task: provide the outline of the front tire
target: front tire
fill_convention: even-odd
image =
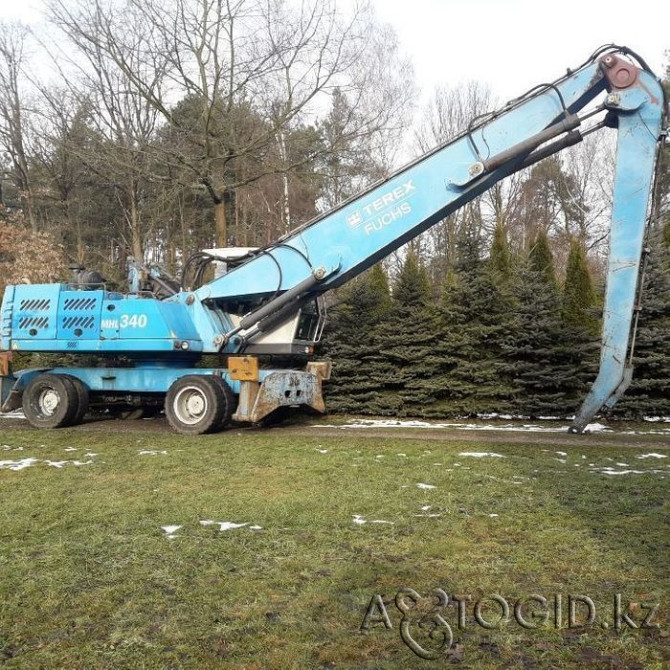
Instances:
[[[87,386],[78,378],[73,375],[62,375],[62,378],[66,379],[74,386],[77,396],[77,406],[76,411],[71,421],[68,425],[78,425],[82,422],[89,409],[89,391]]]
[[[67,376],[48,373],[43,373],[31,380],[23,393],[23,411],[30,424],[37,428],[56,428],[71,425],[75,419],[79,410],[79,391]]]
[[[230,419],[233,410],[231,401],[233,396],[229,386],[221,378],[208,375],[187,375],[176,380],[167,392],[165,403],[165,413],[169,423],[177,433],[193,435],[214,432],[221,429]]]

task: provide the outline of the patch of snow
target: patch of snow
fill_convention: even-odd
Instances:
[[[55,467],[59,469],[60,469],[69,461],[55,461],[45,460],[44,462],[49,466]]]
[[[22,410],[15,410],[10,412],[0,414],[0,418],[5,419],[25,419],[25,415]]]
[[[328,453],[328,449],[326,449],[316,448],[316,449],[319,453],[324,454]]]
[[[421,507],[422,512],[423,511],[427,511],[430,510],[432,506],[430,505],[425,505]]]
[[[174,535],[177,531],[183,527],[182,525],[169,525],[165,526],[161,526],[162,530],[166,533],[166,537],[169,539],[173,539],[179,536]]]
[[[606,466],[604,467],[596,467],[591,469],[592,472],[615,476],[633,474],[637,475],[650,474],[668,475],[667,471],[655,469],[641,470],[628,469],[622,470],[618,470],[611,466]]]
[[[650,458],[661,459],[667,458],[667,454],[661,454],[655,453],[651,452],[653,453],[644,454],[636,457],[638,459],[646,459]]]
[[[60,461],[54,461],[47,459],[43,460],[31,457],[17,461],[0,461],[0,469],[9,469],[17,471],[41,462],[48,466],[62,469],[65,465],[70,464],[76,466],[86,465],[94,463],[91,460],[83,462],[78,460],[70,461],[66,460]]]
[[[645,471],[633,470],[620,470],[618,471],[611,468],[603,468],[596,470],[602,473],[608,475],[617,475],[638,474],[645,474]]]
[[[342,429],[389,428],[446,429],[471,431],[528,432],[551,433],[568,433],[568,425],[541,426],[533,423],[519,424],[506,424],[500,425],[457,422],[432,422],[417,420],[369,419],[355,419],[343,424],[316,424],[315,427]],[[501,414],[479,414],[477,418],[485,420],[491,419],[512,420],[527,420],[528,416]],[[595,422],[585,426],[584,433],[614,432],[612,428],[600,423]],[[667,434],[670,429],[664,429],[659,431],[617,431],[621,434]],[[645,421],[670,423],[670,417],[646,417]],[[560,421],[560,417],[548,416],[540,416],[539,421]],[[575,417],[567,417],[568,421]]]
[[[237,523],[225,521],[201,520],[199,522],[201,526],[218,525],[220,531],[225,531],[244,527],[249,526],[249,522],[241,523]],[[251,526],[252,529],[256,530],[260,530],[262,528],[259,526]]]
[[[240,523],[228,522],[219,522],[219,529],[221,532],[233,529],[241,528],[249,525],[249,522]]]
[[[493,452],[459,452],[459,456],[480,458],[485,457],[503,458],[506,456]]]
[[[363,525],[367,523],[384,524],[394,525],[394,522],[390,521],[380,520],[371,520],[369,521],[365,519],[360,515],[352,515],[353,523],[359,525]]]
[[[151,450],[146,449],[142,450],[138,450],[138,454],[141,455],[158,455],[160,454],[165,455],[169,454],[167,450]]]
[[[499,515],[494,513],[492,513],[488,515],[491,518],[495,518],[499,517]]]
[[[262,527],[258,525],[253,525],[248,527],[250,528],[248,529],[255,531],[263,530],[262,529]]]
[[[501,414],[494,412],[492,413],[480,413],[475,416],[479,419],[487,420],[494,419],[501,419],[506,420],[519,419],[523,420],[529,418],[524,415]]]
[[[423,483],[417,483],[416,486],[421,489],[424,490],[428,490],[434,489],[438,488],[434,485]]]
[[[602,424],[598,423],[591,423],[584,428],[584,432],[591,433],[607,431],[612,431],[608,427]]]
[[[165,526],[160,527],[168,534],[173,534],[178,530],[182,528],[182,525],[169,525]]]
[[[401,457],[405,457],[405,458],[407,457],[405,453],[398,453],[397,456]]]
[[[69,452],[76,451],[79,449],[72,447],[66,447],[68,448],[64,448],[64,451]]]
[[[18,461],[4,460],[6,461],[0,461],[0,469],[8,469],[18,471],[31,466],[40,461],[39,459],[33,458],[26,458]]]
[[[566,457],[567,455],[567,453],[562,451],[556,451],[555,453],[560,456]]]

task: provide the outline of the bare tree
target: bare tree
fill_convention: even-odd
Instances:
[[[463,227],[467,227],[477,237],[489,237],[497,222],[503,223],[507,213],[509,186],[496,185],[491,191],[469,203],[422,235],[417,242],[419,251],[430,269],[434,283],[441,284],[457,263],[457,247]],[[415,132],[415,143],[419,152],[424,153],[438,146],[448,143],[464,132],[475,118],[491,110],[495,104],[489,88],[477,82],[467,82],[452,88],[438,88],[428,103]]]
[[[14,185],[18,191],[24,216],[34,233],[38,230],[33,211],[33,197],[26,146],[27,142],[27,112],[26,93],[22,85],[24,70],[27,63],[27,49],[30,32],[26,25],[15,22],[10,23],[0,22],[0,142],[9,159],[9,169]]]
[[[308,0],[298,5],[275,0],[131,0],[122,6],[113,0],[50,0],[51,17],[89,59],[113,65],[116,78],[139,105],[140,99],[159,116],[163,127],[163,141],[156,146],[157,158],[185,187],[205,192],[213,203],[218,244],[227,244],[229,220],[234,212],[236,191],[269,175],[299,170],[315,157],[281,150],[282,143],[299,124],[317,117],[327,95],[337,86],[361,93],[367,91],[371,81],[356,81],[357,66],[375,51],[369,36],[374,34],[374,19],[364,7],[345,17],[338,11],[334,0]],[[367,134],[387,123],[388,113],[370,110],[360,131]],[[317,151],[326,152],[330,149],[321,145]],[[110,118],[118,109],[107,109]]]

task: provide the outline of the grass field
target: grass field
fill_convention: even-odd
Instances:
[[[9,668],[426,668],[459,666],[471,668],[663,668],[670,664],[669,482],[670,451],[592,447],[585,439],[569,449],[542,443],[543,436],[528,435],[526,443],[504,444],[487,435],[474,442],[369,437],[344,430],[340,436],[298,435],[289,430],[237,431],[192,439],[149,430],[118,431],[116,422],[108,422],[108,430],[6,430],[0,438],[0,665]],[[392,600],[406,586],[425,596],[438,587],[450,595],[466,594],[463,629],[458,627],[459,613],[453,602],[438,612],[453,630],[453,645],[436,660],[422,660],[401,640],[401,614]],[[514,620],[514,603],[536,593],[547,599],[548,622],[535,630],[525,629]],[[429,612],[427,597],[406,614],[411,637],[425,650],[437,649],[442,637],[418,621]],[[614,599],[618,593],[631,620],[641,625],[651,604],[659,604],[648,628],[615,630]],[[576,604],[576,626],[568,627],[570,595],[589,595],[598,610],[593,624],[585,626],[586,605]],[[360,629],[374,595],[381,595],[392,629],[382,624],[379,605]],[[498,622],[503,606],[484,596],[501,595],[511,608],[508,623]],[[521,611],[527,621],[543,609],[538,601],[527,600]],[[562,627],[555,628],[555,594],[561,594]],[[496,625],[486,630],[472,615],[479,599],[482,618]],[[221,521],[248,525],[221,531]],[[469,456],[463,452],[492,452],[499,455]]]

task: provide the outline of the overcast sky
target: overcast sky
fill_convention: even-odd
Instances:
[[[512,98],[533,86],[562,76],[567,68],[579,66],[600,45],[612,43],[628,46],[640,54],[660,77],[667,61],[663,53],[670,48],[670,11],[666,0],[643,0],[596,2],[592,0],[549,2],[536,0],[373,0],[379,17],[395,27],[404,50],[414,63],[418,82],[426,94],[436,85],[450,85],[470,79],[488,83],[495,94],[504,99]]]
[[[371,0],[380,19],[392,25],[400,39],[403,51],[414,64],[416,78],[425,99],[437,85],[454,85],[461,81],[472,80],[488,83],[496,96],[505,100],[516,96],[535,85],[556,79],[565,73],[566,68],[579,66],[598,46],[611,42],[628,46],[639,53],[659,75],[663,75],[667,59],[664,53],[670,46],[670,13],[666,0],[641,0],[597,2],[590,0],[563,0],[555,3],[536,0]],[[28,22],[39,21],[41,0],[0,0],[0,18],[21,18]],[[346,6],[357,0],[337,0]]]

